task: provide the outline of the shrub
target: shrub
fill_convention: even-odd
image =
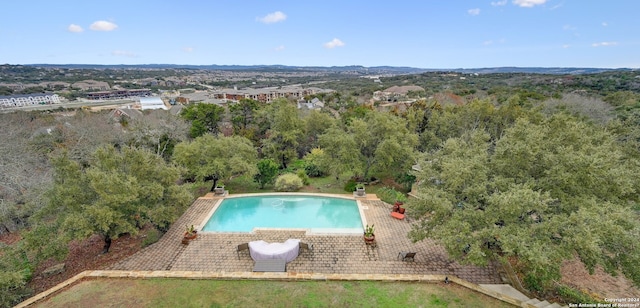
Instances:
[[[306,170],[301,169],[296,172],[297,176],[302,180],[303,184],[304,185],[308,185],[310,184],[310,180],[309,177],[305,171]]]
[[[313,177],[321,177],[325,175],[325,174],[317,165],[313,163],[307,162],[305,165],[304,170],[308,176]]]
[[[283,191],[288,192],[297,191],[304,185],[302,179],[298,175],[291,173],[287,173],[279,176],[276,180],[274,185],[276,191]]]
[[[357,184],[355,180],[356,179],[350,179],[345,183],[344,190],[350,193],[356,190],[356,186]]]
[[[262,159],[257,163],[258,172],[254,176],[254,181],[260,184],[260,189],[264,189],[265,185],[272,183],[277,175],[278,171],[278,164],[273,161],[274,160],[268,159]]]
[[[527,289],[539,292],[543,290],[543,282],[541,278],[531,274],[527,274],[524,278],[524,282]]]
[[[11,307],[17,304],[27,296],[30,295],[29,289],[25,288],[26,284],[26,280],[22,274],[23,273],[11,271],[10,272],[0,271],[0,307]]]
[[[313,177],[320,177],[326,175],[326,171],[321,168],[325,155],[323,150],[318,148],[313,148],[304,158],[304,168],[308,176]]]
[[[298,160],[293,160],[289,165],[288,163],[287,168],[283,170],[283,172],[288,173],[295,173],[297,170],[304,169],[305,163],[305,161],[301,159],[296,159]]]
[[[386,187],[382,187],[377,190],[376,194],[380,200],[384,201],[384,202],[392,204],[395,202],[395,198],[396,192],[394,188],[392,188],[385,186]]]
[[[407,198],[404,193],[401,192],[392,187],[382,187],[376,192],[377,196],[383,201],[387,203],[392,204],[396,202],[397,201],[406,202]]]
[[[0,307],[12,307],[17,304],[25,298],[31,295],[31,290],[25,286],[32,277],[34,268],[28,260],[25,251],[16,245],[8,246],[0,247],[0,279]]]
[[[562,297],[565,302],[580,303],[593,303],[598,301],[587,294],[580,291],[564,285],[557,285],[556,288],[557,293]]]
[[[410,192],[413,184],[414,184],[416,180],[416,176],[410,173],[406,172],[403,173],[396,176],[396,181],[397,183],[402,184],[402,189],[406,192]]]
[[[145,238],[144,238],[142,242],[142,246],[143,248],[155,243],[161,238],[162,234],[159,230],[155,228],[151,228],[147,233]]]

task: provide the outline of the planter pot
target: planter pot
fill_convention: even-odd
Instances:
[[[364,240],[366,244],[373,244],[371,243],[375,242],[375,235],[368,236],[364,235]]]
[[[359,196],[364,196],[365,194],[365,189],[363,188],[357,188],[356,191],[356,195]]]
[[[197,236],[197,232],[192,232],[194,233],[185,233],[184,235],[184,239],[187,240],[192,240],[196,238]]]
[[[217,194],[224,194],[224,186],[219,186],[214,188],[214,193]]]

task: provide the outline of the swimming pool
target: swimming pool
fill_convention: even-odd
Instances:
[[[261,194],[257,195],[234,197],[227,197],[215,207],[201,230],[205,232],[251,232],[255,229],[305,229],[313,233],[339,233],[362,234],[364,222],[357,201],[351,199],[323,196],[294,194]]]

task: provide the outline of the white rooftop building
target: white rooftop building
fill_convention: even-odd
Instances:
[[[141,111],[142,110],[149,110],[160,109],[167,110],[169,109],[164,103],[161,98],[157,97],[147,97],[145,98],[140,98]]]

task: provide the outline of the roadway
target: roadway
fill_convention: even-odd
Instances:
[[[2,113],[6,113],[18,111],[36,111],[53,110],[61,108],[68,109],[81,108],[85,106],[90,107],[109,106],[113,106],[115,107],[124,105],[128,105],[139,102],[136,100],[128,100],[118,100],[96,101],[90,101],[86,100],[80,101],[68,101],[56,104],[44,105],[33,105],[18,107],[2,108],[0,111]]]

